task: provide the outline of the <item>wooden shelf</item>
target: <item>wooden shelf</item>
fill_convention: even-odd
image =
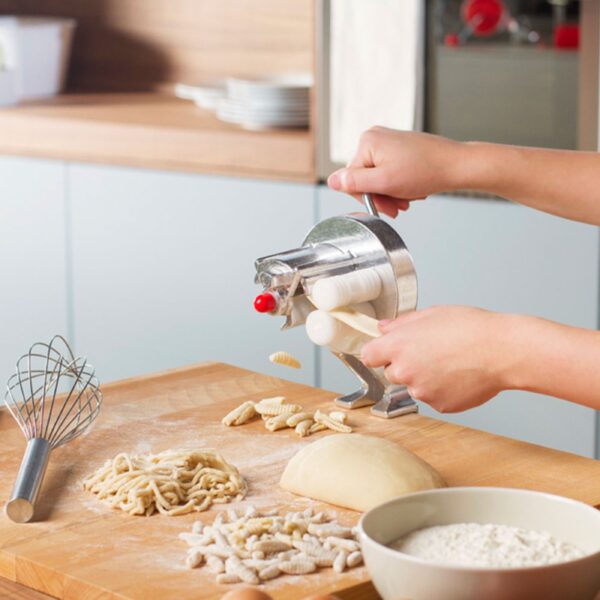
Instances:
[[[211,113],[200,109],[191,103],[158,93],[105,93],[101,94],[68,94],[53,99],[0,110],[0,153],[82,162],[90,162],[162,169],[309,182],[315,181],[313,134],[305,130],[287,130],[254,132],[221,122]]]

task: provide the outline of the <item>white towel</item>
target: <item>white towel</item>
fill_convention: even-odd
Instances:
[[[425,0],[331,0],[330,59],[330,159],[336,163],[346,163],[353,157],[360,133],[373,125],[381,125],[406,130],[421,129],[423,117],[423,86],[425,31]]]

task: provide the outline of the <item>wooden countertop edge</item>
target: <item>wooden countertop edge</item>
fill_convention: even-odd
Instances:
[[[228,167],[161,159],[154,160],[138,159],[131,157],[124,158],[89,156],[84,156],[77,152],[70,153],[63,151],[38,151],[9,146],[0,142],[0,156],[52,160],[63,162],[143,169],[183,173],[245,178],[261,180],[286,182],[302,184],[315,184],[319,181],[311,175],[302,175],[280,171],[273,171]]]
[[[90,99],[89,110],[83,111],[79,104],[71,111],[61,104],[37,105],[0,109],[0,154],[148,168],[283,180],[312,183],[316,182],[314,159],[314,137],[311,131],[291,130],[253,132],[219,122],[211,115],[201,115],[196,119],[185,104],[181,107],[182,115],[174,120],[172,112],[179,110],[169,97],[164,99],[164,109],[160,103],[162,96],[157,96],[156,103],[148,103],[148,115],[144,114],[144,98],[133,97],[128,110],[135,111],[140,101],[139,111],[144,119],[127,121],[127,112],[119,112],[117,103],[114,118],[108,113],[111,103],[94,105]],[[161,122],[161,109],[171,117]]]
[[[0,597],[5,600],[51,600],[53,597],[34,590],[28,587],[10,580],[0,577]]]

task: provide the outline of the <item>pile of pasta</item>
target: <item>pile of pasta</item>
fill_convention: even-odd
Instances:
[[[214,450],[202,449],[193,451],[179,451],[169,450],[158,454],[138,455],[120,454],[106,463],[83,481],[83,488],[97,495],[99,499],[132,515],[142,515],[149,516],[156,512],[171,516],[206,510],[213,504],[242,499],[246,495],[247,487],[238,470]]]
[[[230,427],[242,425],[259,417],[263,419],[266,429],[271,432],[291,427],[301,438],[326,429],[342,433],[350,433],[354,430],[346,423],[347,417],[344,411],[332,411],[328,415],[319,410],[312,412],[305,412],[300,404],[285,403],[285,397],[279,396],[263,399],[258,402],[246,401],[227,414],[222,420],[223,425]]]

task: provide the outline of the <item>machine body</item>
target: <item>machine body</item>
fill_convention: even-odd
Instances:
[[[376,289],[377,297],[359,299],[370,301],[376,319],[392,319],[402,313],[417,308],[417,279],[412,259],[403,241],[394,229],[379,217],[369,196],[364,198],[368,213],[357,213],[330,218],[320,222],[310,231],[299,248],[260,258],[255,261],[256,273],[255,282],[262,286],[263,292],[254,300],[257,311],[285,317],[284,329],[304,324],[308,316],[315,308],[310,298],[317,281],[366,270],[375,270],[382,283]],[[391,417],[416,411],[416,404],[407,391],[405,386],[390,384],[385,377],[382,369],[368,369],[356,355],[331,350],[361,381],[361,388],[353,393],[336,399],[337,404],[346,408],[355,408],[373,404],[372,412],[378,416]]]

